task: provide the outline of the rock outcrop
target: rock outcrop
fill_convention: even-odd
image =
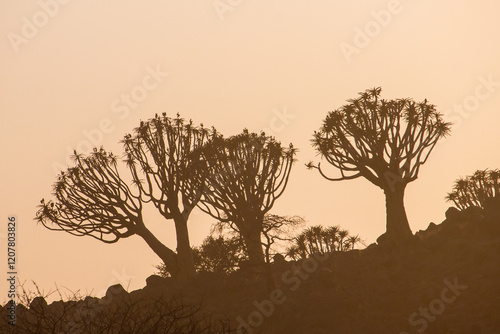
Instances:
[[[365,249],[321,255],[294,262],[276,256],[270,268],[275,282],[270,287],[267,276],[249,272],[248,268],[230,275],[200,273],[193,281],[181,283],[154,275],[147,277],[145,288],[128,293],[121,285],[111,286],[103,298],[88,297],[81,301],[48,303],[41,297],[33,299],[28,308],[18,304],[18,322],[28,329],[22,333],[35,333],[33,324],[55,325],[54,319],[61,319],[59,332],[73,333],[77,329],[84,333],[93,333],[85,323],[93,324],[94,328],[110,328],[106,333],[153,333],[153,323],[173,328],[168,333],[227,333],[239,328],[241,333],[419,333],[473,333],[477,334],[500,333],[500,207],[492,204],[483,209],[473,208],[461,211],[451,208],[445,214],[446,219],[440,224],[430,223],[427,229],[416,234],[415,243],[396,252],[373,243]],[[7,327],[1,323],[0,331]],[[28,320],[31,325],[21,324]],[[5,306],[0,310],[5,314]]]

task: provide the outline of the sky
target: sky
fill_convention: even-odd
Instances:
[[[142,121],[164,112],[173,117],[178,113],[184,118],[215,127],[226,136],[240,133],[244,128],[273,135],[285,146],[292,142],[299,150],[286,191],[275,204],[272,214],[304,216],[308,225],[339,225],[360,236],[369,244],[385,231],[385,205],[382,191],[364,179],[336,182],[326,181],[314,170],[307,170],[304,164],[311,160],[320,161],[310,142],[313,132],[319,128],[328,111],[338,108],[367,88],[382,87],[382,97],[388,99],[409,97],[419,101],[427,98],[453,125],[451,135],[437,145],[415,181],[407,186],[405,198],[406,209],[412,231],[424,230],[430,222],[440,223],[449,204],[443,199],[458,177],[471,174],[477,169],[500,168],[499,146],[500,100],[500,19],[500,3],[494,0],[472,1],[391,0],[387,1],[206,0],[166,1],[98,1],[60,0],[16,1],[0,0],[0,113],[1,117],[0,214],[0,262],[7,273],[7,219],[16,214],[18,223],[17,266],[19,280],[32,288],[34,282],[46,293],[59,287],[63,294],[78,292],[102,296],[109,285],[120,283],[129,291],[142,288],[160,260],[139,236],[133,236],[110,246],[89,237],[75,237],[63,232],[50,231],[33,221],[40,198],[50,199],[58,168],[65,168],[74,149],[84,153],[100,145],[117,154],[122,154],[121,139]],[[146,223],[167,246],[175,248],[173,224],[152,211],[146,213]],[[213,220],[197,210],[188,222],[192,245],[199,245],[208,234]],[[7,281],[0,280],[0,302],[7,299]]]

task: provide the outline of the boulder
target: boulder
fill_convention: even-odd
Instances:
[[[37,296],[39,297],[35,297],[31,302],[29,306],[30,309],[40,310],[46,307],[47,305],[47,303],[43,296]]]
[[[116,284],[109,287],[106,292],[105,296],[98,300],[99,307],[108,307],[112,305],[116,306],[122,304],[125,298],[129,297],[129,293],[125,290],[121,284]],[[90,306],[86,304],[91,300],[82,300],[78,301],[79,307],[84,308]]]
[[[128,293],[123,287],[121,284],[116,284],[112,286],[111,286],[107,289],[106,294],[104,298],[107,302],[115,300],[120,300],[124,298],[124,297],[128,295]]]
[[[279,254],[275,254],[273,258],[273,262],[278,265],[283,264],[285,264],[287,262],[283,256],[284,255],[277,253]]]
[[[433,222],[431,222],[427,228],[426,230],[429,232],[432,232],[430,231],[435,232],[438,228],[438,226]]]
[[[93,305],[91,304],[96,304],[98,302],[99,298],[90,296],[86,296],[83,301],[86,304]]]
[[[420,230],[415,233],[415,234],[420,240],[424,240],[438,233],[441,228],[441,227],[432,222],[431,222],[427,228],[426,230]]]
[[[405,247],[408,240],[398,240],[389,235],[385,232],[376,239],[377,244],[379,245],[381,250],[388,252],[393,252],[391,251],[399,250],[402,246]]]
[[[53,312],[63,312],[63,311],[67,305],[64,301],[60,300],[52,302],[49,306],[48,305],[50,311]]]
[[[288,263],[283,256],[284,255],[279,254],[275,254],[273,258],[274,269],[275,267],[278,271],[282,271],[288,268],[289,264]]]
[[[463,217],[463,215],[461,211],[454,207],[449,207],[446,212],[445,215],[446,219],[450,221],[457,221],[462,219]]]
[[[385,232],[376,239],[377,244],[380,246],[384,246],[389,243],[389,238],[387,234]]]
[[[154,288],[163,286],[167,284],[168,280],[168,278],[166,278],[156,275],[150,275],[146,280],[146,286],[149,288]]]
[[[368,245],[364,251],[364,253],[368,253],[376,251],[378,246],[377,243],[370,243],[372,244]]]

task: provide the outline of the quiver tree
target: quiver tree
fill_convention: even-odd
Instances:
[[[205,145],[209,138],[211,132],[202,125],[198,127],[193,126],[192,121],[186,123],[178,114],[176,119],[167,117],[165,113],[158,115],[146,122],[141,122],[140,126],[136,128],[133,135],[127,134],[123,141],[125,152],[125,160],[131,172],[134,182],[138,186],[143,202],[151,201],[163,216],[174,221],[177,241],[178,269],[170,268],[174,264],[165,262],[166,271],[180,271],[181,276],[190,277],[194,276],[195,270],[190,244],[187,223],[190,214],[200,199],[203,181],[203,174],[196,161],[190,158],[192,152]],[[214,129],[213,135],[217,134]]]
[[[173,251],[161,243],[146,227],[143,221],[142,212],[143,204],[141,200],[141,193],[133,191],[121,177],[117,163],[117,157],[101,148],[100,150],[94,149],[93,153],[86,157],[75,152],[74,156],[75,166],[60,174],[53,188],[55,200],[46,202],[43,198],[35,219],[51,230],[64,231],[77,236],[90,236],[106,243],[113,243],[136,234],[142,237],[157,255],[166,263],[176,263],[176,255]]]
[[[320,225],[316,225],[305,229],[293,239],[293,244],[287,249],[287,253],[286,255],[294,260],[301,258],[306,258],[315,254],[327,254],[336,251],[344,251],[353,250],[357,243],[362,243],[362,241],[358,235],[351,236],[347,230],[344,230],[337,226],[324,227]]]
[[[500,199],[500,169],[490,170],[478,170],[471,175],[464,178],[461,178],[455,181],[452,192],[448,193],[445,199],[454,203],[459,209],[463,210],[469,207],[474,206],[485,208],[485,202],[492,198],[496,198]]]
[[[326,161],[340,171],[340,177],[328,177],[319,164],[308,163],[308,168],[316,168],[324,178],[333,181],[354,179],[363,177],[383,190],[385,195],[387,215],[386,234],[393,242],[400,242],[412,235],[406,214],[403,200],[406,185],[416,179],[421,165],[425,163],[438,140],[449,134],[451,124],[444,121],[441,114],[437,112],[435,106],[426,101],[417,102],[407,98],[392,100],[380,99],[380,87],[362,92],[357,99],[348,100],[348,104],[328,113],[320,130],[315,132],[312,142],[315,149]]]
[[[264,257],[261,241],[263,226],[264,215],[274,206],[275,200],[281,196],[286,188],[296,151],[290,143],[290,148],[284,148],[272,137],[267,136],[263,133],[259,135],[245,130],[240,134],[226,139],[215,135],[210,142],[192,158],[204,163],[207,176],[202,197],[198,205],[200,209],[216,219],[224,223],[233,222],[244,240],[250,263],[254,265],[263,265]]]

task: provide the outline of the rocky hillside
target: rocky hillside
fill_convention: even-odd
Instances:
[[[152,275],[143,289],[127,292],[119,285],[110,287],[105,297],[101,299],[87,297],[82,301],[46,303],[41,297],[33,300],[28,308],[17,305],[17,333],[292,333],[395,333],[399,334],[416,333],[500,333],[500,204],[496,203],[485,209],[473,208],[461,211],[451,208],[446,212],[446,219],[439,225],[431,223],[426,230],[417,232],[413,243],[402,250],[383,245],[373,244],[365,249],[319,256],[296,262],[289,262],[276,258],[267,275],[246,269],[225,277],[206,273],[199,274],[195,281],[178,284],[170,279]],[[7,333],[10,328],[5,322],[9,311],[6,304],[2,309],[1,333]]]

